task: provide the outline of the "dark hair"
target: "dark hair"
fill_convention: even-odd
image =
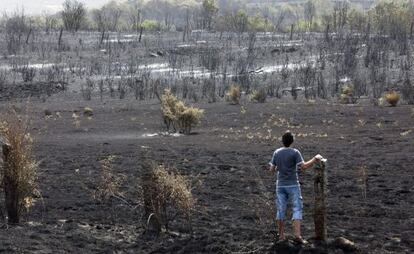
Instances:
[[[285,147],[289,147],[294,141],[294,138],[291,132],[287,131],[284,135],[283,133],[282,140],[282,142]]]

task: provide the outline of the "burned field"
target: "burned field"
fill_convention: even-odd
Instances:
[[[328,236],[332,238],[343,236],[355,242],[363,252],[386,252],[403,253],[412,250],[413,223],[410,208],[413,202],[410,162],[413,153],[412,112],[408,106],[382,108],[368,105],[354,105],[328,104],[324,101],[312,103],[283,100],[272,100],[264,104],[248,104],[243,106],[224,103],[196,104],[206,111],[205,119],[192,135],[178,136],[147,135],[163,130],[159,103],[140,104],[133,101],[114,101],[103,104],[98,101],[86,102],[68,102],[60,95],[44,103],[32,103],[33,130],[36,138],[35,154],[39,162],[39,180],[42,197],[19,225],[1,229],[0,235],[3,252],[104,252],[109,251],[132,253],[223,253],[256,251],[262,253],[272,252],[274,224],[274,176],[262,169],[269,160],[272,152],[279,145],[278,136],[289,128],[298,137],[295,146],[303,151],[305,158],[321,152],[328,160]],[[180,214],[170,221],[169,231],[152,240],[145,237],[142,206],[140,199],[141,175],[147,159],[170,166],[191,180],[196,203],[192,215],[192,237],[185,219]],[[112,165],[114,174],[125,177],[120,187],[123,199],[113,197],[107,202],[98,202],[93,195],[99,185],[101,174],[101,159],[115,155]],[[310,170],[302,175],[305,219],[303,224],[304,236],[310,239],[313,235],[313,172]],[[92,117],[80,116],[78,129],[73,123],[73,109],[83,109],[86,105],[94,109]],[[52,111],[47,117],[43,112],[46,108]]]

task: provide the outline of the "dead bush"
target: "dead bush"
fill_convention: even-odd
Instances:
[[[91,100],[93,91],[94,91],[95,87],[95,82],[92,80],[88,78],[86,81],[86,86],[83,84],[81,84],[81,92],[84,99],[88,101]]]
[[[217,102],[216,101],[216,83],[214,79],[207,79],[209,80],[205,80],[202,84],[202,96],[203,98],[207,98],[209,103]]]
[[[210,71],[216,71],[219,67],[222,60],[220,54],[220,50],[219,50],[215,48],[206,48],[208,49],[199,52],[199,61],[203,67],[204,67]]]
[[[186,107],[184,111],[180,114],[179,119],[180,128],[184,134],[190,134],[193,126],[199,124],[202,117],[203,117],[204,111],[197,108],[191,107]]]
[[[138,100],[138,99],[143,100],[145,99],[145,89],[143,80],[141,80],[137,78],[131,79],[133,78],[128,78],[130,79],[127,79],[128,86],[134,91],[135,99]]]
[[[402,92],[403,99],[409,104],[413,105],[414,103],[414,86],[411,81],[409,76],[408,71],[405,75],[405,77],[403,85],[401,92]]]
[[[107,84],[111,99],[112,98],[116,97],[115,96],[115,93],[114,82],[113,78],[109,77],[106,77],[105,80],[106,84]]]
[[[99,183],[96,189],[93,193],[94,199],[102,203],[106,203],[110,201],[114,197],[123,197],[122,193],[120,189],[125,179],[124,175],[119,175],[114,173],[113,166],[113,161],[115,160],[115,156],[109,156],[100,161],[101,166],[101,170],[100,174]]]
[[[393,91],[390,92],[385,95],[385,100],[391,105],[389,106],[395,107],[397,104],[400,98],[400,96],[397,92]]]
[[[24,38],[27,33],[31,30],[28,24],[28,19],[23,13],[15,12],[9,17],[5,16],[4,25],[4,29],[2,33],[4,32],[5,36],[5,45],[7,45],[7,52],[10,54],[16,54],[20,51],[21,47],[24,42]]]
[[[256,167],[252,166],[254,175],[249,176],[252,178],[256,186],[254,193],[247,194],[246,198],[240,201],[246,204],[242,205],[245,207],[249,207],[249,219],[253,219],[257,226],[257,229],[263,230],[263,234],[268,234],[270,230],[276,237],[275,226],[276,208],[272,197],[272,193],[267,189],[263,179],[262,178],[259,173],[259,171]]]
[[[266,102],[266,99],[267,95],[265,90],[264,89],[260,89],[258,90],[254,90],[251,95],[250,97],[251,101],[255,102],[262,103]]]
[[[275,226],[274,223],[274,219],[276,216],[276,209],[271,197],[268,193],[259,192],[259,194],[253,195],[248,199],[246,206],[253,208],[254,213],[251,215],[255,222],[258,228],[262,229],[264,231],[263,233],[273,232]]]
[[[0,91],[1,91],[5,88],[7,80],[6,77],[7,79],[7,75],[5,71],[1,71],[0,69]]]
[[[41,73],[45,77],[45,81],[49,83],[59,83],[63,85],[63,89],[66,89],[66,86],[69,82],[69,75],[65,70],[64,66],[55,64],[50,68],[45,68],[40,70],[40,75]]]
[[[119,99],[124,99],[126,97],[127,91],[127,84],[123,78],[121,78],[118,82],[118,88],[117,88],[119,95]]]
[[[241,94],[240,87],[238,86],[232,85],[230,88],[229,92],[228,92],[226,97],[229,102],[234,105],[239,104],[240,102]]]
[[[195,203],[191,190],[190,181],[184,176],[169,170],[163,165],[158,165],[154,163],[149,163],[146,167],[142,179],[143,198],[144,200],[145,218],[147,221],[147,227],[157,231],[157,233],[161,232],[163,226],[168,231],[168,224],[171,218],[168,217],[167,209],[173,209],[178,213],[182,214],[189,224],[191,229],[191,213],[194,207]]]
[[[26,66],[21,68],[20,72],[22,76],[22,78],[25,83],[28,82],[32,82],[34,79],[36,75],[36,69],[31,67]]]
[[[168,131],[172,128],[175,132],[176,131],[176,127],[175,125],[178,119],[179,112],[183,110],[184,106],[184,103],[177,98],[177,97],[172,94],[171,90],[166,89],[163,94],[161,98],[161,110],[162,108],[163,119]]]
[[[340,102],[344,104],[353,104],[357,102],[357,98],[354,96],[354,92],[355,90],[353,85],[347,85],[342,88],[342,92],[340,96]]]
[[[167,89],[162,96],[161,101],[161,107],[162,111],[163,119],[168,131],[172,129],[174,131],[178,131],[185,134],[190,134],[193,126],[199,124],[202,117],[203,117],[204,111],[200,109],[193,107],[189,107],[185,106],[184,102],[180,101],[177,97],[173,95],[171,91]]]
[[[36,199],[40,194],[37,183],[38,175],[38,164],[33,155],[33,140],[29,132],[29,124],[27,120],[18,115],[15,110],[12,110],[3,115],[0,124],[0,137],[4,140],[3,153],[4,158],[0,178],[2,184],[5,192],[5,202],[9,223],[19,223],[20,217],[22,213],[32,207]]]

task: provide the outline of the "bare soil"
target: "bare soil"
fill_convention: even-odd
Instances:
[[[153,137],[146,135],[163,131],[159,105],[156,101],[143,103],[133,100],[77,101],[67,94],[57,94],[44,103],[35,101],[31,102],[32,132],[36,138],[36,155],[40,163],[40,184],[42,199],[23,219],[22,224],[0,228],[0,252],[12,253],[275,253],[274,199],[275,175],[262,170],[279,144],[278,137],[288,129],[296,134],[295,147],[301,150],[306,160],[319,153],[328,159],[328,234],[331,239],[342,236],[356,243],[362,253],[411,253],[414,249],[414,218],[413,214],[414,196],[412,162],[414,155],[414,119],[412,107],[403,105],[395,107],[377,107],[369,105],[342,105],[325,101],[310,103],[304,101],[272,100],[263,104],[244,103],[243,107],[222,102],[211,104],[194,104],[206,110],[205,119],[192,135],[175,137],[159,135]],[[192,222],[193,234],[189,235],[188,224],[178,215],[170,224],[170,229],[155,240],[145,239],[139,194],[135,192],[140,183],[139,179],[145,160],[153,160],[175,168],[195,182],[194,194],[197,203]],[[110,155],[116,155],[114,171],[128,177],[122,188],[127,202],[114,198],[110,204],[101,204],[95,201],[92,194],[98,184],[100,169],[99,160]],[[301,175],[304,209],[303,234],[306,239],[313,238],[313,174],[311,169]],[[85,105],[94,109],[93,118],[81,116],[79,129],[74,126],[72,115],[75,110],[81,114]],[[53,112],[51,117],[45,117],[45,109]],[[2,102],[1,109],[5,110],[7,105]],[[331,253],[342,253],[339,249]]]

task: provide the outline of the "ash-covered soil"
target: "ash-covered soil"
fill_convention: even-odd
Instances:
[[[341,105],[324,101],[309,103],[302,101],[272,100],[264,104],[243,103],[243,107],[221,103],[195,105],[205,109],[205,119],[192,135],[175,137],[159,135],[147,135],[164,131],[161,118],[160,106],[157,102],[143,103],[134,100],[76,101],[64,94],[59,94],[44,103],[33,101],[31,105],[33,124],[32,131],[36,139],[36,156],[40,163],[39,179],[42,198],[18,226],[3,226],[0,230],[0,252],[9,253],[275,253],[274,240],[274,200],[275,176],[263,170],[275,148],[279,147],[278,137],[288,129],[296,134],[295,147],[301,150],[306,160],[319,153],[328,159],[328,234],[331,239],[342,236],[356,243],[362,253],[411,253],[414,249],[414,216],[412,212],[414,197],[412,161],[414,157],[414,112],[411,106],[379,107],[368,105]],[[197,200],[192,222],[193,235],[189,235],[188,224],[178,215],[170,224],[170,230],[153,241],[143,236],[144,226],[139,196],[140,176],[146,160],[153,160],[175,168],[194,182],[193,194]],[[122,188],[126,200],[114,199],[102,205],[92,198],[100,177],[100,160],[110,155],[115,155],[114,172],[127,176]],[[303,236],[309,240],[313,235],[313,174],[311,169],[301,175],[304,204]],[[90,118],[81,115],[79,127],[74,125],[73,111],[82,112],[85,106],[91,107],[95,114]],[[329,253],[343,253],[339,249]],[[4,111],[7,107],[4,102],[1,107]],[[46,117],[45,110],[53,114]]]

